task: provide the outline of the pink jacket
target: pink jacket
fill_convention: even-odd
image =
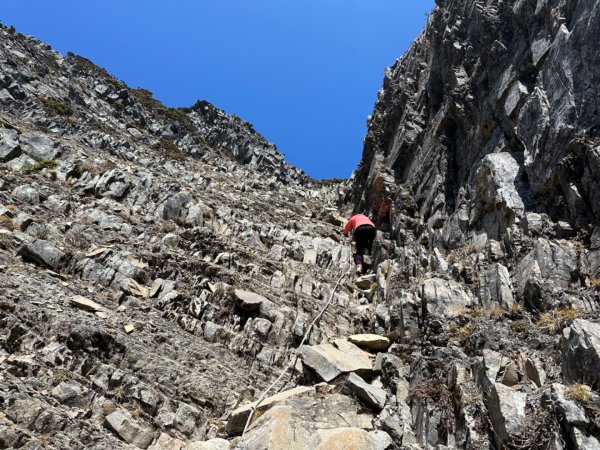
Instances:
[[[369,225],[375,228],[374,223],[366,216],[362,214],[357,214],[351,217],[351,218],[345,226],[342,233],[347,234],[351,230],[355,230],[362,225]]]

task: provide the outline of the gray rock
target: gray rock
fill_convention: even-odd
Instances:
[[[236,300],[237,305],[244,309],[248,311],[255,311],[259,310],[262,304],[270,303],[268,299],[258,294],[249,291],[245,291],[240,289],[236,289],[234,293]]]
[[[228,450],[231,448],[229,443],[226,439],[214,438],[216,439],[211,439],[207,441],[199,442],[195,442],[185,445],[181,450]]]
[[[384,390],[371,385],[367,383],[360,377],[354,373],[350,373],[344,385],[348,389],[366,403],[370,407],[376,411],[381,411],[385,405],[387,396]]]
[[[112,430],[122,439],[126,442],[139,448],[147,449],[154,438],[154,430],[147,424],[134,419],[126,410],[118,410],[113,412],[105,417],[105,426]]]
[[[52,389],[51,395],[62,403],[71,406],[76,406],[80,407],[89,402],[90,398],[88,394],[89,390],[79,383],[73,380],[69,380],[60,383]]]
[[[576,383],[581,382],[589,385],[593,387],[600,387],[600,325],[583,319],[575,319],[570,327],[564,329],[561,344],[561,350],[563,357],[562,371],[563,379],[568,383]]]
[[[600,442],[593,436],[589,434],[589,432],[577,428],[572,429],[572,435],[575,446],[574,449],[577,450],[600,450]]]
[[[327,343],[316,346],[301,346],[298,353],[301,359],[303,364],[311,369],[325,382],[329,382],[341,374],[346,373],[353,372],[364,377],[370,375],[373,369],[371,360],[368,353],[361,350],[352,343],[345,341],[335,341],[334,344]]]
[[[40,239],[37,239],[32,242],[23,245],[18,249],[17,254],[21,256],[26,260],[30,260],[38,264],[43,265],[53,270],[58,270],[66,263],[67,255],[59,249],[48,242]]]
[[[475,300],[471,293],[467,291],[457,282],[450,280],[446,280],[439,278],[433,278],[425,280],[421,286],[421,295],[423,315],[429,318],[429,316],[447,318],[456,316],[465,313],[468,308],[476,305]]]
[[[276,404],[284,401],[293,396],[302,396],[314,392],[314,388],[312,387],[299,386],[295,388],[287,390],[272,396],[266,398],[259,404],[256,402],[242,406],[232,412],[227,423],[226,429],[229,434],[238,434],[243,431],[250,414],[255,407],[258,411],[263,412],[267,410]]]
[[[56,145],[54,141],[45,134],[40,132],[25,132],[20,137],[20,145],[24,153],[37,161],[53,160],[60,156],[62,152],[61,148]]]
[[[16,130],[8,129],[4,128],[0,128],[0,162],[4,163],[10,161],[10,160],[19,156],[21,152],[18,141],[18,134]]]
[[[509,309],[514,303],[513,288],[509,273],[507,268],[501,264],[497,263],[491,266],[488,270],[482,272],[479,281],[479,297],[483,306],[489,308],[494,305]]]
[[[513,224],[516,217],[521,215],[524,211],[524,203],[517,189],[517,178],[520,174],[521,167],[510,153],[502,152],[485,156],[475,174],[472,197],[477,200],[472,211],[470,221],[472,226],[479,224],[487,233],[491,237],[497,237],[503,234],[505,230]]]
[[[14,189],[11,194],[17,201],[22,202],[33,204],[38,204],[40,201],[40,195],[35,189],[30,186],[25,185],[21,185]]]

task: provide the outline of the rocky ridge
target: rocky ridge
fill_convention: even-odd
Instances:
[[[166,109],[145,90],[133,90],[81,57],[59,55],[35,39],[1,28],[0,229],[0,362],[0,448],[301,449],[598,448],[600,329],[597,319],[600,233],[594,226],[596,128],[594,54],[588,51],[597,33],[597,1],[475,2],[440,0],[423,33],[407,54],[388,71],[370,125],[362,162],[350,183],[316,183],[285,163],[282,156],[247,124],[202,101],[188,109]],[[360,278],[348,275],[351,251],[339,233],[350,200],[375,216],[380,227],[370,260],[372,273]],[[256,401],[289,362],[294,366],[263,402]],[[327,300],[333,300],[303,346],[298,346]],[[559,77],[566,89],[555,92]],[[564,71],[550,69],[559,60]]]

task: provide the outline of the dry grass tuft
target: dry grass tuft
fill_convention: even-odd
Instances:
[[[17,227],[13,221],[13,220],[6,216],[2,215],[0,217],[0,227],[4,228],[11,231],[12,231],[18,228]]]
[[[478,251],[474,244],[468,244],[464,246],[451,251],[448,255],[447,259],[450,264],[457,262],[464,259],[470,255],[474,254]]]
[[[566,386],[565,390],[565,394],[567,398],[578,401],[580,403],[586,403],[590,402],[593,398],[592,392],[590,387],[586,385],[582,384],[576,384],[572,385]]]
[[[581,316],[580,311],[572,308],[567,308],[565,309],[559,309],[541,314],[539,319],[536,324],[536,327],[541,330],[548,332],[555,332],[563,328],[569,324],[574,320]]]
[[[505,309],[501,307],[496,305],[489,309],[488,313],[489,313],[490,318],[493,318],[498,317],[503,315],[506,311]]]

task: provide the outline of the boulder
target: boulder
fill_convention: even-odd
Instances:
[[[571,434],[574,445],[574,450],[600,450],[600,441],[593,436],[588,432],[584,430],[578,428],[574,428]]]
[[[563,334],[561,344],[561,351],[563,356],[562,373],[564,381],[568,383],[584,383],[589,385],[596,389],[600,388],[600,324],[595,323],[582,319],[575,319],[571,326],[563,330]]]
[[[485,230],[489,237],[496,238],[502,235],[514,222],[516,217],[522,215],[524,210],[524,204],[517,188],[519,184],[518,180],[521,172],[521,167],[515,158],[509,152],[486,154],[475,174],[471,186],[472,192],[471,196],[475,201],[471,213],[470,222],[472,226],[478,225],[481,229]]]
[[[60,156],[62,151],[55,143],[55,142],[44,133],[38,132],[25,132],[20,137],[20,145],[23,152],[30,157],[37,161],[53,160]]]
[[[262,296],[253,292],[243,290],[239,289],[235,289],[234,292],[236,304],[241,308],[247,311],[258,311],[262,304],[270,303],[269,300]]]
[[[147,449],[154,438],[154,431],[152,427],[144,422],[140,422],[132,417],[130,413],[122,409],[118,409],[105,417],[105,426],[113,431],[122,439],[126,442],[139,448]]]
[[[373,432],[373,415],[361,412],[361,406],[349,396],[333,393],[323,385],[317,392],[299,397],[294,396],[273,406],[254,420],[249,430],[237,443],[234,448],[247,450],[280,449],[300,450],[311,449],[387,449],[391,440],[386,433]]]
[[[584,408],[580,403],[570,398],[569,397],[566,392],[566,386],[558,383],[552,383],[550,390],[545,392],[542,398],[542,401],[547,404],[552,405],[561,421],[570,428],[571,427],[581,427],[585,428],[590,424]]]
[[[495,436],[500,447],[516,437],[522,437],[525,431],[527,394],[513,389],[500,383],[491,383],[490,388],[484,391],[485,399]]]
[[[75,380],[68,380],[60,383],[51,390],[51,395],[61,403],[70,406],[75,406],[80,407],[88,403],[90,399],[89,390]]]
[[[29,203],[36,206],[40,201],[40,195],[35,189],[28,185],[24,185],[18,186],[10,193],[17,201],[24,203]]]
[[[216,439],[211,439],[207,441],[197,442],[193,442],[183,447],[182,450],[230,450],[230,444],[226,439],[214,438]]]
[[[368,275],[364,275],[360,277],[358,277],[355,281],[356,286],[360,289],[364,290],[368,290],[372,288],[373,284],[375,284],[376,280],[376,274],[372,274]]]
[[[387,397],[386,391],[380,388],[378,388],[367,383],[360,377],[354,373],[350,373],[344,385],[347,389],[353,393],[372,409],[378,412],[382,410],[385,405]]]
[[[386,337],[374,334],[356,334],[348,337],[348,341],[356,345],[361,348],[369,350],[386,350],[391,344],[390,340]]]
[[[525,290],[527,282],[531,279],[541,281],[548,281],[550,285],[559,288],[567,288],[573,280],[573,277],[576,273],[578,266],[578,258],[577,251],[572,244],[565,241],[552,242],[542,238],[538,238],[536,242],[534,249],[530,252],[518,263],[514,269],[513,275],[515,288],[518,293],[523,294]]]
[[[308,346],[304,345],[299,348],[298,352],[303,364],[313,370],[323,381],[328,382],[332,380],[343,373],[354,372],[364,377],[371,375],[373,368],[372,363],[368,353],[365,352],[350,342],[338,340],[333,343],[327,343],[314,346]]]
[[[475,304],[475,300],[471,293],[465,290],[463,286],[455,281],[438,278],[433,278],[425,280],[421,286],[421,296],[423,316],[452,317],[464,314],[467,309]]]
[[[53,270],[59,269],[66,263],[67,255],[59,249],[54,246],[47,241],[39,239],[37,239],[32,242],[24,244],[18,249],[17,254],[25,259],[47,267]]]
[[[481,302],[484,307],[489,308],[495,305],[505,308],[510,308],[514,303],[513,288],[508,269],[502,264],[496,263],[486,270],[481,272],[479,283],[479,297]]]

